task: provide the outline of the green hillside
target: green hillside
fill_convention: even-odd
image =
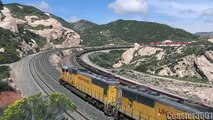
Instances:
[[[19,49],[20,51],[21,42],[24,41],[29,44],[32,42],[31,39],[35,40],[38,43],[39,47],[40,48],[41,48],[46,44],[46,40],[38,35],[35,34],[28,30],[29,26],[25,24],[21,24],[23,25],[18,25],[18,33],[14,33],[9,30],[4,29],[0,27],[0,48],[4,48],[5,50],[5,52],[4,53],[0,53],[0,64],[11,63],[16,61],[20,59],[18,56],[18,52],[15,50]],[[9,9],[10,9],[12,16],[15,18],[23,19],[25,16],[30,15],[35,15],[39,17],[39,19],[45,19],[49,17],[43,13],[45,12],[43,12],[38,9],[37,8],[25,5],[22,5],[17,3],[13,3],[11,4],[5,4],[5,6]],[[39,51],[39,50],[40,49],[36,50]],[[39,29],[38,27],[37,29]],[[22,7],[24,8],[21,8]]]
[[[33,33],[26,29],[24,29],[23,25],[18,25],[18,27],[19,33],[14,33],[8,30],[4,29],[0,27],[0,48],[4,48],[5,50],[5,52],[4,53],[0,53],[0,64],[2,64],[14,62],[20,59],[18,56],[18,52],[17,54],[16,49],[20,49],[21,42],[24,40],[25,42],[30,43],[32,38],[33,39],[38,43],[39,47],[43,47],[45,45],[46,41],[45,39]],[[40,49],[36,50],[39,51],[39,50]]]
[[[34,7],[26,5],[22,5],[17,3],[13,3],[9,4],[5,4],[5,5],[9,10],[10,8],[10,12],[11,12],[13,17],[21,19],[25,18],[25,16],[31,16],[35,15],[38,16],[39,19],[45,19],[50,18],[45,14],[44,13],[44,12]],[[22,8],[18,7],[20,6],[24,8]]]
[[[119,20],[103,25],[95,26],[90,29],[85,30],[85,32],[81,34],[82,40],[83,38],[83,43],[81,44],[88,45],[100,45],[114,43],[114,44],[133,43],[137,42],[138,43],[147,43],[159,41],[168,40],[168,39],[174,41],[187,41],[198,40],[198,37],[192,34],[181,29],[179,29],[173,28],[167,25],[150,22],[142,22],[131,20]]]
[[[90,29],[95,26],[99,26],[98,25],[92,22],[85,20],[79,20],[79,21],[72,23],[70,23],[71,27],[71,29],[72,29],[79,33],[80,34],[81,34],[86,30]]]
[[[72,29],[72,24],[68,22],[62,18],[55,15],[54,14],[50,14],[52,18],[53,18],[59,21],[64,27]]]
[[[90,29],[95,26],[97,26],[97,24],[91,22],[86,20],[83,20],[83,19],[73,23],[68,22],[62,18],[54,15],[52,13],[51,15],[52,17],[57,20],[65,27],[72,29],[79,34],[80,34],[85,31],[85,30]]]
[[[15,62],[15,61],[19,60],[19,56],[18,58],[16,50],[17,48],[18,50],[20,43],[19,39],[16,39],[17,36],[12,32],[8,30],[6,30],[0,27],[0,48],[4,48],[5,50],[5,52],[4,53],[0,53],[0,64]]]

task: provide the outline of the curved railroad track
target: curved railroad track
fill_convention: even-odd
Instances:
[[[49,60],[49,58],[53,53],[57,51],[58,50],[51,50],[53,51],[49,51],[38,54],[34,56],[31,60],[29,64],[29,68],[31,75],[34,79],[35,82],[38,86],[40,90],[44,94],[49,95],[54,92],[59,92],[63,93],[66,97],[70,98],[77,106],[77,109],[73,112],[67,111],[66,114],[68,117],[74,120],[99,120],[97,119],[107,120],[111,119],[106,116],[100,111],[86,102],[81,99],[69,91],[69,90],[62,86],[60,86],[58,81],[59,79],[60,72],[53,67]]]
[[[36,55],[30,62],[29,67],[31,74],[33,77],[36,83],[44,94],[50,94],[57,91],[62,93],[67,97],[71,99],[78,107],[78,109],[72,113],[68,113],[68,115],[71,119],[84,120],[92,119],[97,120],[106,120],[113,119],[104,115],[104,113],[94,107],[72,93],[66,88],[62,86],[60,86],[58,81],[59,79],[60,72],[54,68],[55,67],[50,63],[49,58],[53,53],[57,51],[58,50],[54,50],[50,51],[47,51]],[[73,65],[81,69],[86,67],[88,70],[88,67],[93,68],[93,70],[89,69],[93,72],[101,72],[103,76],[104,75],[111,75],[108,73],[103,72],[105,71],[98,70],[92,66],[88,66],[88,64],[83,62],[79,57],[83,54],[78,55],[78,53],[76,57],[76,55],[71,56],[70,61]],[[95,50],[90,49],[87,52],[95,51],[99,49],[111,49],[109,48],[95,48]],[[118,78],[125,82],[129,84],[135,84],[137,83],[132,83],[129,81],[125,81],[125,79]],[[185,100],[184,98],[181,99]],[[64,49],[59,49],[62,50]],[[200,103],[195,103],[198,104]]]
[[[212,106],[202,103],[199,101],[192,100],[175,94],[170,93],[166,91],[165,91],[155,88],[145,85],[136,81],[130,80],[119,75],[117,75],[106,70],[100,69],[89,64],[85,62],[82,58],[83,55],[88,53],[93,52],[104,50],[106,50],[105,48],[101,48],[99,49],[95,48],[97,49],[85,51],[81,53],[77,54],[77,56],[69,58],[71,59],[70,62],[77,61],[72,64],[75,64],[77,66],[82,66],[86,69],[97,74],[100,74],[104,76],[111,77],[112,77],[119,80],[122,85],[134,85],[146,88],[147,89],[165,95],[178,99],[189,104],[197,105],[206,108],[213,108]],[[201,85],[213,86],[213,85],[211,85],[203,83],[197,83]],[[196,83],[191,83],[194,84],[198,84]],[[110,48],[107,50],[111,50]],[[113,47],[112,49],[114,49]],[[159,78],[161,78],[160,76]],[[74,59],[76,60],[73,60]]]

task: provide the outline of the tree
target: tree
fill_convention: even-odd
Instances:
[[[4,6],[1,0],[0,1],[0,10],[2,10]]]
[[[1,120],[60,120],[65,116],[63,115],[66,110],[72,110],[76,109],[76,107],[71,100],[67,98],[61,94],[57,93],[52,94],[49,96],[43,96],[40,92],[39,94],[17,101],[13,104],[8,107],[4,112],[3,116],[0,119]]]

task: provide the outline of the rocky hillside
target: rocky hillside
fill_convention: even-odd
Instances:
[[[207,36],[212,37],[213,37],[213,31],[211,32],[198,32],[194,34],[202,37],[209,37]]]
[[[86,30],[89,29],[93,28],[94,26],[98,26],[98,25],[92,22],[85,20],[80,20],[72,23],[69,23],[72,25],[70,27],[77,32],[81,34],[82,33]]]
[[[66,21],[62,18],[54,15],[52,13],[51,15],[52,17],[57,20],[65,27],[72,29],[78,33],[79,34],[83,33],[85,30],[90,29],[95,26],[97,26],[97,24],[89,21],[88,20],[84,20],[84,19],[71,23],[70,23]]]
[[[199,33],[196,33],[194,34],[198,36],[202,39],[208,39],[208,41],[213,43],[213,32],[197,32]]]
[[[99,63],[100,59],[93,59],[95,58],[99,58],[105,56],[114,56],[112,55],[108,55],[116,52],[103,53],[95,54],[89,57],[96,63],[101,66],[107,65],[108,63],[112,63],[110,68],[125,68],[132,69],[137,71],[156,75],[174,77],[178,78],[182,78],[187,81],[206,82],[208,81],[213,83],[213,44],[207,41],[201,41],[188,45],[172,46],[174,47],[168,46],[161,47],[155,46],[150,46],[135,44],[135,47],[127,50],[115,58],[110,58],[116,60],[113,62],[109,62],[112,60],[106,60]]]
[[[72,29],[65,27],[49,13],[46,13],[34,7],[30,6],[15,3],[11,4],[8,4],[4,5],[0,11],[0,28],[1,32],[0,36],[0,63],[12,62],[17,60],[19,58],[28,54],[37,52],[42,49],[61,48],[66,47],[70,47],[75,45],[79,45],[80,41],[80,36],[75,32]]]
[[[83,40],[83,44],[88,45],[99,45],[115,43],[114,44],[137,43],[147,43],[161,41],[165,40],[180,41],[188,41],[197,40],[198,38],[199,37],[192,34],[181,29],[176,29],[166,25],[150,22],[142,22],[131,20],[118,20],[107,24],[95,26],[90,29],[85,30],[81,35],[81,36]]]

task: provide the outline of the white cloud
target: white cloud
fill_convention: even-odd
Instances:
[[[153,8],[154,8],[156,13],[158,13],[169,16],[173,17],[184,18],[195,18],[199,16],[202,12],[204,10],[207,8],[208,8],[209,4],[202,4],[195,2],[187,2],[171,0],[160,0],[152,1],[150,0],[148,4],[149,5]]]
[[[182,28],[193,33],[195,32],[204,31],[212,31],[213,29],[212,18],[213,20],[213,10],[212,5],[213,7],[213,2],[209,0],[199,0],[148,0],[148,2],[149,12],[151,16],[156,15],[156,14],[162,18],[160,19],[154,17],[156,22],[159,22],[167,24],[172,26],[173,27]],[[174,19],[174,21],[170,21],[167,19]]]
[[[202,16],[213,16],[213,8],[209,8],[204,10],[203,11],[201,15]]]
[[[47,12],[51,12],[52,10],[50,6],[47,2],[43,1],[42,1],[39,3],[28,4],[31,5],[43,11]]]
[[[147,12],[147,1],[145,0],[117,0],[114,2],[109,4],[108,7],[109,8],[113,9],[116,12],[114,13],[120,14],[135,13],[143,13]]]
[[[207,23],[213,23],[213,19],[208,19],[203,22]]]
[[[76,22],[80,20],[77,16],[72,16],[70,20],[71,23]]]
[[[207,22],[202,20],[196,21],[186,20],[184,21],[180,21],[176,22],[178,21],[172,22],[164,22],[167,24],[173,26],[171,27],[181,28],[192,33],[201,32],[208,32],[213,31],[213,25],[210,20],[210,22]]]

